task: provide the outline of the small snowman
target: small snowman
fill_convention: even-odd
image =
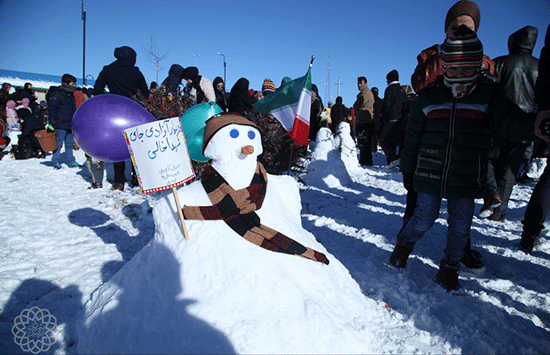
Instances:
[[[268,185],[268,175],[261,163],[257,161],[257,157],[262,153],[261,137],[257,125],[245,118],[236,114],[219,114],[209,119],[206,123],[203,142],[203,154],[212,160],[211,166],[206,167],[201,182],[213,206],[187,206],[182,209],[186,219],[197,220],[222,220],[235,232],[247,240],[263,248],[274,251],[298,255],[327,264],[328,260],[324,254],[306,247],[280,232],[261,223],[261,219],[255,211],[259,210],[263,205]]]

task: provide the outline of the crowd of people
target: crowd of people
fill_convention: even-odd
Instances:
[[[530,161],[535,157],[545,157],[548,153],[548,120],[550,105],[548,49],[548,30],[540,60],[532,56],[539,29],[527,26],[513,33],[508,40],[509,54],[493,59],[484,54],[482,42],[477,36],[480,23],[480,10],[474,1],[460,0],[449,9],[444,22],[445,40],[422,51],[417,57],[418,63],[411,77],[411,85],[401,85],[398,70],[390,70],[386,76],[387,85],[381,99],[377,87],[369,88],[366,76],[357,77],[358,95],[351,108],[345,106],[340,96],[325,107],[316,86],[312,84],[312,96],[309,139],[314,142],[320,127],[328,127],[337,135],[343,124],[349,124],[359,152],[359,163],[364,166],[373,166],[373,153],[380,147],[384,152],[388,169],[398,168],[403,174],[403,182],[408,193],[403,223],[389,261],[395,268],[404,268],[415,245],[438,218],[442,199],[447,199],[448,229],[447,243],[436,278],[446,290],[459,289],[458,276],[460,264],[473,270],[483,268],[482,255],[471,248],[470,231],[476,197],[485,199],[478,216],[496,221],[503,221],[514,184],[531,180],[527,174]],[[137,94],[148,98],[159,86],[154,81],[149,88],[144,77],[136,65],[136,51],[124,45],[114,50],[115,61],[104,67],[99,74],[93,89],[76,88],[76,78],[69,74],[63,75],[60,86],[51,88],[45,101],[38,103],[30,83],[10,94],[11,84],[4,83],[0,92],[0,149],[14,151],[19,158],[46,157],[33,133],[45,128],[56,132],[57,148],[51,155],[54,169],[62,168],[60,150],[64,146],[66,164],[70,167],[77,167],[72,151],[74,145],[71,124],[76,108],[89,97],[107,92],[135,99]],[[242,76],[228,92],[221,76],[212,80],[200,75],[198,67],[173,64],[161,85],[171,98],[186,97],[195,104],[213,101],[225,112],[234,112],[246,117],[255,111],[253,104],[279,90],[272,79],[266,78],[258,92],[250,88],[250,81]],[[550,171],[547,166],[536,186],[525,216],[521,247],[530,253],[540,241],[540,233],[550,208]],[[104,163],[86,155],[93,182],[90,188],[102,188]],[[114,163],[114,189],[123,190],[125,182],[125,162]],[[137,179],[133,170],[131,184],[137,186]],[[292,80],[284,77],[280,88]]]

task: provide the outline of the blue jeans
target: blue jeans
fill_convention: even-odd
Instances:
[[[467,239],[469,238],[472,221],[474,213],[475,203],[474,199],[470,198],[450,198],[447,203],[448,215],[448,231],[446,247],[444,251],[448,260],[453,261],[458,261],[463,257]],[[402,238],[408,242],[416,242],[432,227],[439,214],[441,203],[441,198],[428,194],[419,192],[418,196],[416,208],[412,217],[408,223],[401,232]]]
[[[67,165],[71,164],[75,162],[75,159],[73,153],[73,136],[72,132],[69,132],[65,130],[57,129],[56,128],[57,149],[53,153],[52,158],[52,162],[56,163],[60,163],[61,158],[60,157],[60,152],[61,148],[65,143],[65,152],[68,158]]]

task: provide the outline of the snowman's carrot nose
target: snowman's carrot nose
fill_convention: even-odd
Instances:
[[[254,147],[252,145],[248,145],[241,148],[241,150],[242,154],[246,155],[250,155],[250,154],[254,153]]]

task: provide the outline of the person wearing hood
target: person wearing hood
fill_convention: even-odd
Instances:
[[[212,83],[210,80],[200,75],[198,68],[194,67],[186,67],[183,72],[183,79],[185,79],[190,89],[189,94],[197,104],[211,101],[216,102],[216,97]]]
[[[503,90],[506,97],[519,106],[525,113],[537,113],[537,105],[534,100],[535,83],[538,76],[538,59],[532,56],[538,33],[538,28],[527,26],[511,34],[508,40],[509,54],[495,58],[495,74],[498,79],[499,85]],[[520,165],[526,151],[531,145],[530,141],[520,142],[508,139],[500,139],[495,142],[494,148],[490,154],[489,164],[488,191],[484,199],[485,203],[480,212],[480,217],[487,218],[497,221],[501,221],[506,210],[516,179],[516,173],[513,168]]]
[[[149,90],[145,79],[139,68],[135,66],[137,54],[131,47],[125,46],[115,48],[114,55],[116,60],[102,69],[97,78],[93,91],[93,95],[103,94],[106,86],[108,87],[109,93],[124,96],[133,99],[133,96],[139,93],[145,98],[149,97]],[[125,174],[125,161],[114,163],[114,183],[111,189],[123,190],[126,181]],[[134,169],[132,168],[132,186],[138,186],[139,184]]]
[[[73,143],[72,122],[74,114],[76,110],[76,104],[74,94],[76,90],[76,78],[69,74],[62,75],[62,85],[56,89],[52,93],[48,102],[49,118],[49,123],[48,127],[53,127],[56,131],[57,149],[53,151],[52,160],[55,169],[61,169],[61,158],[60,151],[64,144],[67,158],[67,165],[72,168],[81,166],[75,160],[73,153]],[[53,129],[49,128],[50,132]]]
[[[103,94],[105,87],[108,87],[110,93],[120,95],[131,98],[139,92],[145,97],[149,97],[149,90],[145,79],[139,68],[135,66],[137,55],[135,51],[130,47],[126,46],[115,48],[114,55],[116,60],[102,69],[95,83],[93,93],[94,95]]]
[[[227,112],[227,95],[225,89],[225,84],[222,78],[217,76],[214,80],[213,86],[216,98],[216,102],[218,105],[223,111],[223,112]]]
[[[253,105],[252,107],[253,100],[252,96],[249,91],[249,80],[245,78],[240,78],[234,85],[231,89],[228,104],[228,112],[234,112],[246,117],[248,113],[254,110]]]
[[[180,94],[179,86],[183,79],[183,75],[184,69],[181,65],[177,64],[173,64],[170,68],[167,78],[161,83],[164,85],[167,93],[170,93],[176,96]]]

